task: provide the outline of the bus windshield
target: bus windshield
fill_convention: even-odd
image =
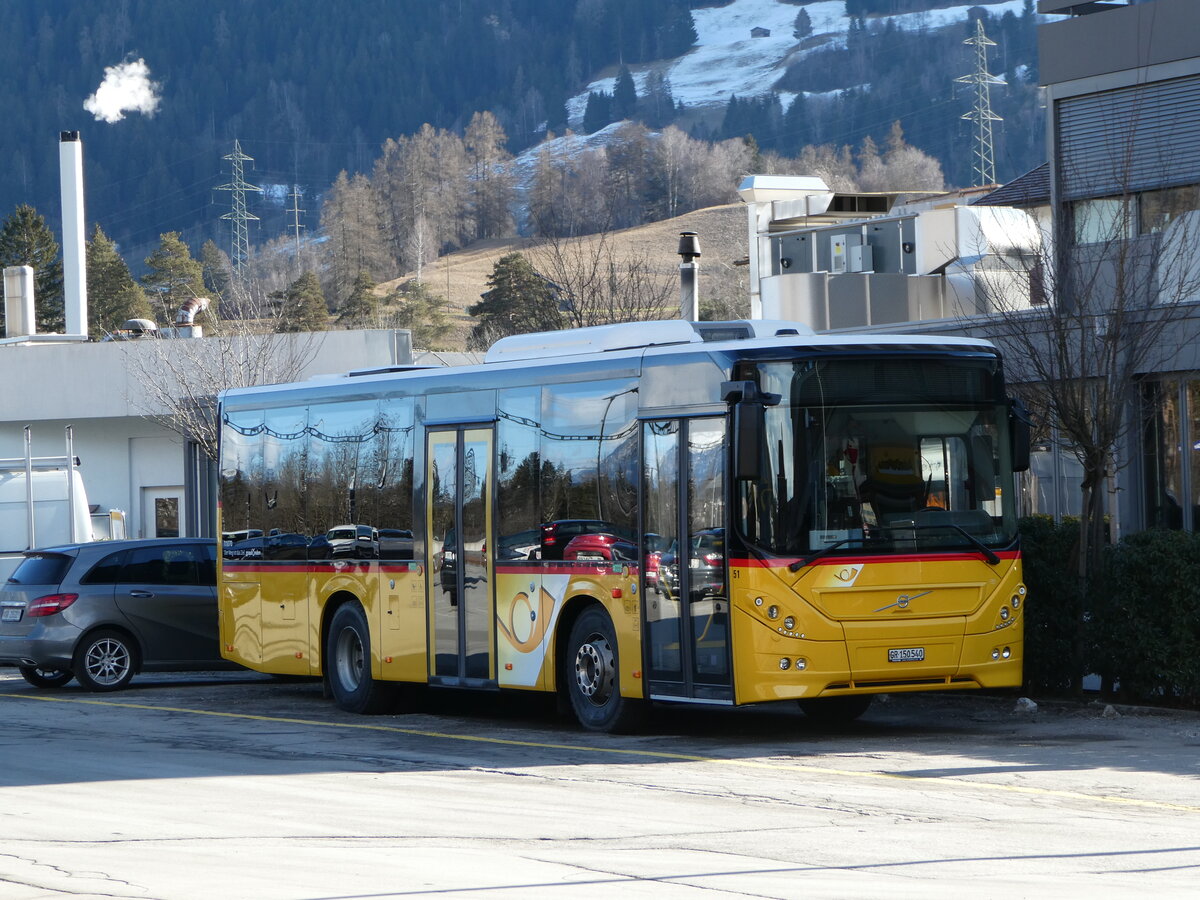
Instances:
[[[766,410],[758,479],[741,482],[739,502],[740,530],[748,542],[771,554],[809,556],[815,553],[899,552],[976,550],[995,560],[991,548],[1008,547],[1016,538],[1016,510],[1007,428],[1007,408],[995,359],[966,357],[937,359],[828,359],[759,363],[753,375],[763,391],[781,398]]]

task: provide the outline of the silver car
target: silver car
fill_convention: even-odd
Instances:
[[[67,545],[30,551],[0,591],[0,665],[17,665],[26,680],[37,687],[59,687],[76,678],[85,689],[110,692],[125,687],[136,672],[230,668],[220,657],[215,582],[215,541],[183,538],[113,541]]]

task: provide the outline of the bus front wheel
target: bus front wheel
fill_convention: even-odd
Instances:
[[[627,732],[636,728],[644,712],[644,703],[621,697],[617,645],[614,628],[606,612],[600,606],[591,606],[576,621],[571,630],[565,662],[564,680],[573,711],[582,726],[589,731],[617,733]]]
[[[371,658],[370,635],[365,613],[357,603],[349,602],[338,608],[332,618],[328,635],[325,656],[325,668],[330,690],[337,705],[343,710],[361,714],[376,714],[386,711],[392,702],[392,685],[373,679],[371,675]]]

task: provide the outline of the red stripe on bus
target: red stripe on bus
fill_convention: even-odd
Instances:
[[[891,555],[829,556],[815,561],[804,568],[811,568],[821,566],[841,566],[846,564],[940,562],[959,560],[964,558],[985,559],[984,554],[978,551],[965,551],[954,553],[901,554]],[[750,568],[783,568],[799,561],[800,557],[763,560],[752,558],[731,559],[731,565]],[[1021,555],[1020,551],[994,551],[997,558],[1010,560],[1019,559]]]

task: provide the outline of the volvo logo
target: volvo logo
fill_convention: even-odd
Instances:
[[[913,595],[902,595],[898,596],[895,602],[875,610],[875,612],[882,612],[892,608],[907,609],[911,601],[926,595],[932,593],[932,590],[927,590]]]

